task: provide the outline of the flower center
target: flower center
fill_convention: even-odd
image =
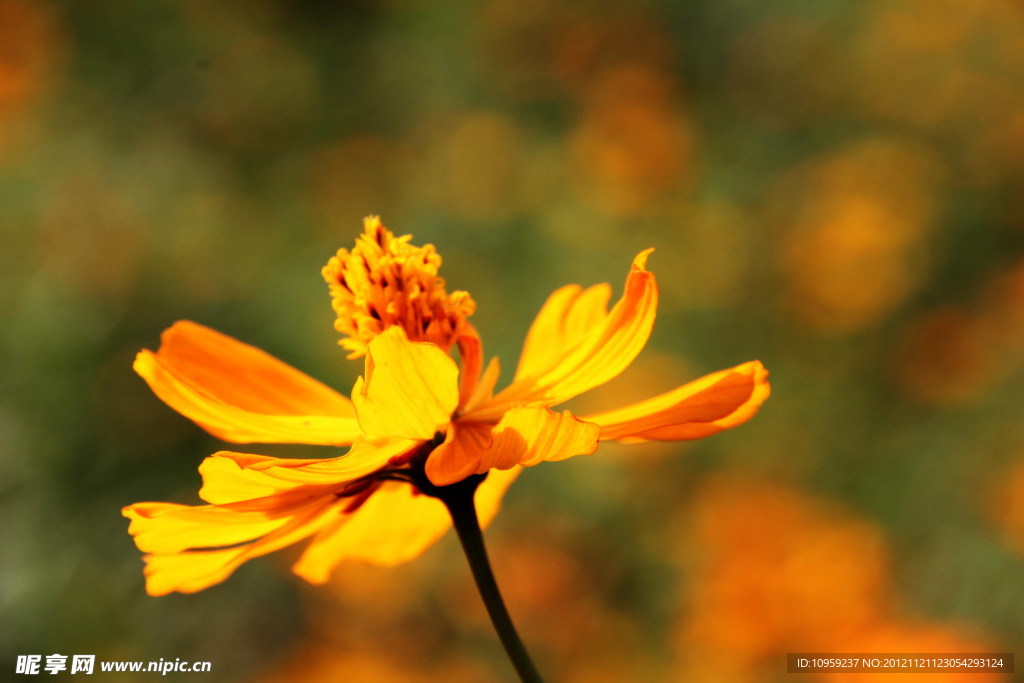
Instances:
[[[338,343],[350,351],[349,358],[357,358],[366,354],[368,342],[392,325],[402,326],[410,340],[431,342],[448,351],[464,331],[466,318],[475,311],[475,303],[466,291],[456,291],[448,295],[443,278],[437,276],[442,260],[432,244],[419,247],[409,244],[411,235],[396,237],[380,221],[379,217],[373,216],[364,219],[364,231],[352,250],[340,249],[321,271],[329,286],[336,318],[335,329],[347,336]]]

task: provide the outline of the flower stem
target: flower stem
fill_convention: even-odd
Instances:
[[[440,488],[441,493],[437,496],[446,506],[452,518],[454,526],[469,564],[479,592],[499,638],[520,678],[525,683],[542,683],[541,679],[514,627],[493,574],[487,554],[474,503],[474,493],[483,476],[472,476],[456,484]]]

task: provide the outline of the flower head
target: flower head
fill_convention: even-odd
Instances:
[[[411,234],[396,238],[375,215],[364,220],[364,232],[352,250],[340,249],[321,271],[329,287],[336,316],[335,329],[348,336],[339,343],[351,351],[349,359],[365,356],[368,342],[389,327],[400,326],[411,340],[431,342],[446,350],[465,332],[467,317],[475,311],[475,303],[465,291],[446,293],[444,280],[437,275],[442,261],[432,244],[419,248],[410,244]]]
[[[338,563],[349,558],[390,565],[418,556],[447,530],[451,522],[436,492],[475,476],[483,480],[474,496],[482,524],[494,517],[502,494],[523,467],[595,452],[600,441],[684,440],[705,437],[747,421],[769,395],[767,372],[757,360],[720,371],[639,403],[580,417],[550,408],[614,378],[628,366],[646,344],[656,315],[657,285],[646,264],[650,249],[634,258],[621,298],[608,310],[612,290],[606,283],[585,289],[573,284],[554,291],[530,328],[512,383],[495,393],[500,364],[493,358],[484,370],[482,342],[467,320],[475,305],[465,292],[447,293],[437,271],[441,261],[432,246],[414,247],[408,236],[396,238],[375,218],[370,218],[354,250],[340,250],[324,269],[344,346],[355,356],[365,355],[365,368],[348,398],[261,351],[193,322],[178,322],[164,333],[159,351],[140,351],[133,366],[161,399],[211,433],[232,443],[287,442],[350,447],[341,457],[299,460],[221,451],[201,463],[203,506],[140,502],[124,509],[137,545],[145,554],[148,593],[193,592],[225,580],[244,561],[313,536],[293,570],[313,583],[324,582]],[[459,365],[449,352],[458,346]]]

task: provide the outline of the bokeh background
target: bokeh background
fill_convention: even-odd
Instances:
[[[1015,0],[624,1],[602,0],[361,0],[357,2],[149,0],[0,0],[0,676],[12,676],[16,654],[96,654],[99,659],[211,660],[217,681],[512,681],[511,675],[451,536],[415,563],[392,570],[346,565],[327,588],[311,588],[290,575],[288,551],[249,563],[222,585],[192,596],[149,597],[120,506],[143,499],[197,503],[198,462],[223,445],[160,403],[129,368],[134,354],[178,318],[196,320],[253,343],[346,392],[362,368],[339,349],[320,268],[337,248],[351,245],[367,213],[439,247],[449,288],[471,291],[487,349],[511,369],[528,324],[548,293],[565,282],[621,284],[634,253],[649,246],[663,296],[652,343],[627,375],[576,404],[588,409],[657,393],[704,373],[758,357],[771,369],[774,393],[759,416],[741,428],[701,442],[622,447],[527,471],[512,489],[487,539],[511,610],[542,671],[554,681],[783,681],[785,651],[1024,652],[1024,9]],[[324,449],[252,446],[250,452],[323,458]],[[929,676],[932,683],[997,677]]]

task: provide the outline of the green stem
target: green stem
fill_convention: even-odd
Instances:
[[[436,488],[437,496],[446,506],[452,518],[454,526],[469,564],[479,592],[499,638],[520,678],[525,683],[541,683],[542,680],[517,633],[501,595],[489,562],[474,503],[474,493],[484,476],[472,476],[454,485]]]

